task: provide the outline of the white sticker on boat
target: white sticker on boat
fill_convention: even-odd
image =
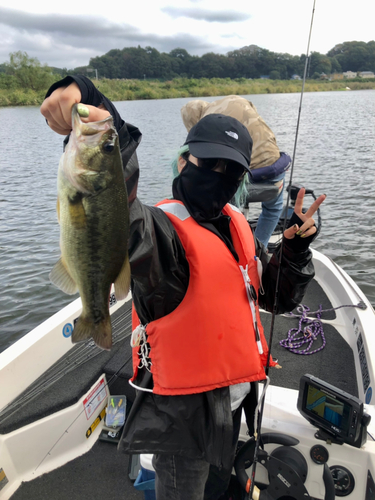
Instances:
[[[9,482],[7,477],[3,469],[1,467],[0,469],[0,490]]]
[[[107,392],[104,378],[99,381],[99,382],[92,390],[84,400],[83,404],[86,415],[87,420],[89,420],[95,411],[98,406],[105,400],[107,396]]]
[[[66,323],[68,324],[65,324],[62,330],[62,333],[65,338],[69,338],[72,334],[73,330],[73,325],[70,323]]]

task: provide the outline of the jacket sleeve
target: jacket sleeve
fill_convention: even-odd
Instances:
[[[314,267],[312,261],[312,253],[309,246],[314,237],[302,239],[297,236],[291,240],[284,238],[283,243],[282,257],[280,266],[281,243],[270,257],[262,243],[256,239],[256,252],[263,265],[262,283],[264,294],[258,293],[260,307],[270,312],[274,310],[277,276],[280,267],[279,287],[277,304],[275,309],[276,314],[282,314],[291,311],[300,304],[306,292],[308,286],[315,274]],[[296,222],[295,216],[289,226]]]

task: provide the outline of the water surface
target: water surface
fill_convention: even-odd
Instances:
[[[59,229],[56,216],[56,181],[58,164],[62,149],[62,137],[54,133],[47,127],[38,107],[0,108],[0,177],[1,181],[0,208],[0,352],[76,297],[64,294],[49,282],[48,274],[59,257]],[[327,193],[327,199],[322,208],[323,228],[314,246],[343,267],[375,305],[375,195],[375,90],[343,92],[310,93],[304,94],[297,146],[293,181],[314,190],[316,195]],[[144,136],[138,150],[141,171],[139,195],[143,202],[151,204],[171,195],[171,175],[170,162],[174,154],[184,141],[186,133],[180,114],[181,107],[191,99],[181,99],[121,102],[115,103],[124,119],[140,128]],[[261,115],[274,131],[280,150],[293,154],[300,94],[272,94],[244,96],[253,102]],[[255,203],[251,208],[251,217],[259,215],[260,205]],[[211,102],[219,98],[202,98]]]

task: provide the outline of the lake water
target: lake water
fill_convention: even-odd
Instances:
[[[37,107],[0,108],[0,176],[2,189],[0,195],[0,352],[5,349],[51,315],[76,298],[64,294],[49,282],[48,273],[59,257],[59,229],[55,212],[57,167],[62,150],[62,138],[48,128]],[[293,181],[314,190],[316,195],[327,193],[327,199],[322,207],[323,228],[313,246],[329,256],[353,278],[374,305],[375,295],[375,90],[363,91],[312,93],[304,93]],[[139,195],[144,203],[152,204],[171,195],[171,175],[170,162],[186,135],[180,114],[181,107],[191,99],[120,102],[116,104],[124,119],[140,128],[144,137],[138,149],[141,172]],[[292,155],[294,145],[300,94],[273,94],[244,96],[253,102],[261,115],[274,131],[280,149]],[[259,215],[260,205],[255,203],[251,208],[251,217]],[[219,98],[202,98],[211,102]]]

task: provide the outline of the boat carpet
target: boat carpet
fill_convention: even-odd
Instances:
[[[135,390],[129,385],[128,381],[132,374],[130,339],[131,329],[131,301],[129,301],[111,315],[113,334],[113,346],[111,351],[104,351],[96,346],[92,341],[77,344],[28,388],[14,401],[0,413],[0,434],[5,434],[75,404],[88,390],[92,386],[102,373],[106,373],[110,393],[124,395],[132,402],[135,397]]]
[[[313,280],[310,284],[302,302],[308,313],[309,318],[316,318],[316,312],[320,311],[326,344],[323,349],[318,350],[323,344],[321,334],[313,343],[308,352],[318,351],[313,354],[296,354],[281,346],[280,341],[288,338],[288,333],[290,329],[299,327],[299,322],[302,312],[300,307],[291,312],[299,318],[287,315],[275,316],[272,346],[272,357],[281,365],[282,369],[272,368],[269,372],[271,385],[298,390],[301,376],[309,374],[324,380],[354,396],[358,396],[357,381],[353,351],[332,324],[325,324],[324,320],[335,321],[336,314],[330,301],[317,281]],[[272,315],[261,311],[261,319],[267,341],[269,341]],[[302,349],[307,348],[306,343]],[[307,325],[302,324],[302,328]]]
[[[312,280],[301,304],[309,308],[308,316],[314,318],[313,312],[321,310],[327,310],[321,314],[323,333],[326,343],[322,349],[318,350],[323,344],[321,334],[313,343],[308,352],[318,351],[312,354],[296,354],[281,346],[280,341],[287,339],[289,330],[293,328],[299,328],[299,319],[286,315],[276,316],[274,324],[272,347],[273,360],[277,360],[282,369],[272,368],[269,372],[270,381],[272,385],[298,390],[301,376],[310,374],[325,381],[354,396],[358,397],[358,388],[353,351],[332,324],[324,324],[324,320],[334,320],[336,315],[328,298],[316,280]],[[261,311],[261,319],[267,341],[269,340],[272,315]],[[292,312],[296,315],[302,316],[298,308]],[[301,349],[307,348],[306,343]],[[302,328],[307,325],[302,324]]]
[[[12,495],[11,500],[102,500],[106,499],[121,500],[140,500],[145,498],[144,493],[135,489],[128,473],[129,456],[123,453],[118,452],[115,444],[101,441],[97,441],[90,451],[59,468],[47,474],[41,476],[29,482],[22,483],[16,492]]]
[[[287,337],[289,329],[298,326],[298,320],[278,316],[275,321],[272,354],[273,358],[281,365],[282,369],[271,368],[269,372],[270,381],[272,385],[298,390],[301,376],[309,374],[321,379],[358,398],[357,380],[355,370],[353,353],[346,342],[332,325],[323,325],[326,344],[322,350],[310,355],[293,353],[281,346],[279,342]],[[271,320],[271,315],[262,313],[261,317],[265,332],[269,331]],[[312,351],[322,345],[321,340],[316,340],[313,344]]]

